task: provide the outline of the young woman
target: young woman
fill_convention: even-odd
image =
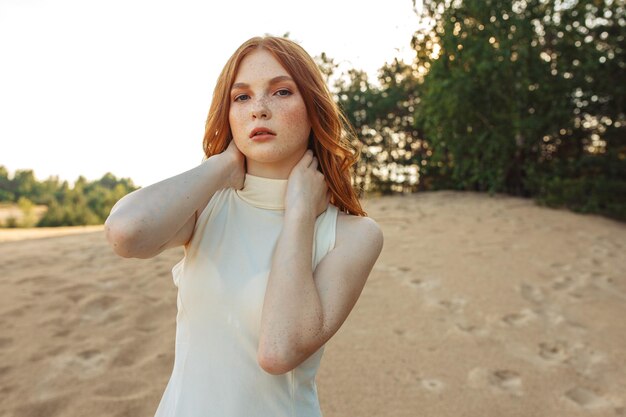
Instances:
[[[275,37],[255,37],[242,44],[225,65],[216,85],[207,121],[204,142],[206,159],[195,168],[127,195],[114,206],[105,224],[106,236],[118,256],[150,259],[168,248],[184,245],[185,257],[172,268],[174,284],[178,287],[175,356],[173,371],[158,408],[155,417],[306,417],[321,416],[315,379],[325,343],[338,331],[357,301],[384,243],[380,228],[363,210],[351,185],[349,171],[359,154],[351,150],[351,129],[334,102],[313,59],[297,44],[287,39]]]

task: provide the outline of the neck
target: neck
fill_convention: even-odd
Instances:
[[[252,160],[250,158],[246,158],[246,173],[258,177],[273,179],[280,179],[287,180],[293,167],[298,161],[292,161],[289,163],[284,163],[279,165],[270,163],[264,163]]]
[[[285,210],[284,201],[288,180],[279,178],[270,178],[254,175],[247,171],[244,180],[244,187],[240,190],[235,191],[243,200],[256,207],[273,210]]]

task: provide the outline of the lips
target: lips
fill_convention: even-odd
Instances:
[[[250,133],[249,138],[253,138],[254,136],[269,135],[277,135],[272,130],[267,128],[262,127],[258,127],[253,129]]]

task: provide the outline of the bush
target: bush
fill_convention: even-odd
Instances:
[[[601,177],[589,178],[585,177],[577,178],[562,178],[558,177],[552,178],[544,177],[540,183],[540,190],[536,200],[540,204],[552,207],[566,206],[577,212],[584,213],[597,213],[621,221],[626,221],[626,200],[622,197],[626,195],[626,182]]]

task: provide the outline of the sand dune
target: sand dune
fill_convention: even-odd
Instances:
[[[364,208],[384,228],[385,247],[353,312],[336,335],[327,344],[318,376],[318,389],[324,417],[412,416],[522,417],[626,416],[626,225],[605,218],[536,206],[532,201],[508,196],[445,191],[364,200]],[[153,416],[173,366],[176,297],[170,269],[184,254],[180,247],[148,260],[119,258],[112,252],[101,230],[41,239],[10,239],[0,234],[0,417]]]
[[[94,225],[90,226],[58,227],[19,228],[10,229],[6,228],[0,229],[0,243],[4,242],[52,237],[62,236],[74,234],[82,234],[86,232],[103,231],[103,225]]]

